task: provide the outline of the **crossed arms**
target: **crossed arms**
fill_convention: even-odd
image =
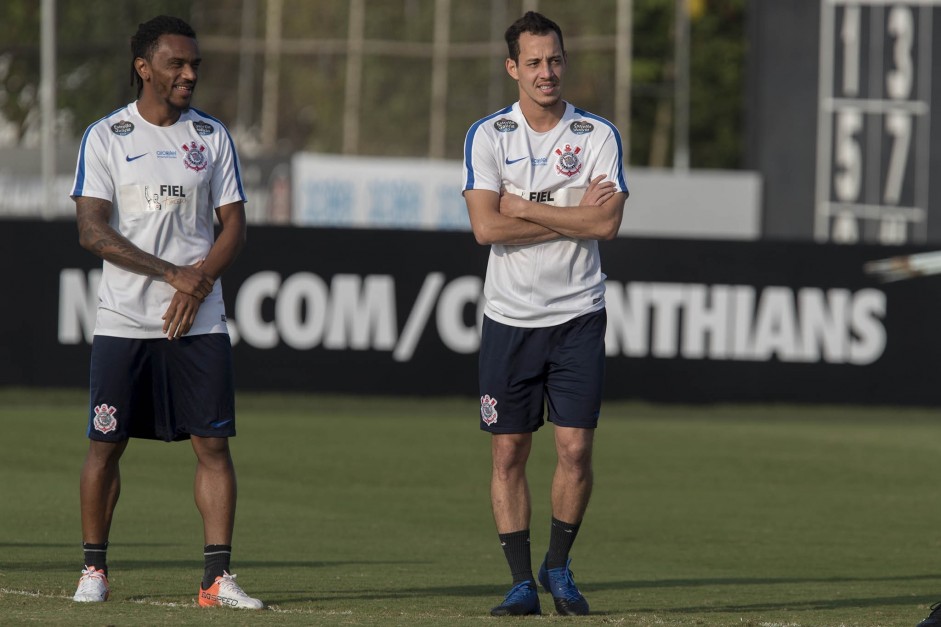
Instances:
[[[473,231],[478,244],[503,244],[518,245],[538,243],[566,237],[581,239],[607,240],[615,237],[620,226],[627,194],[623,192],[617,192],[613,181],[604,181],[607,175],[600,175],[592,179],[577,207],[559,207],[531,201],[503,190],[499,193],[488,190],[466,190],[464,195]]]

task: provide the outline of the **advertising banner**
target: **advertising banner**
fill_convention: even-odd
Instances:
[[[867,261],[921,251],[914,247],[617,238],[601,244],[608,312],[606,396],[614,398],[675,402],[813,402],[941,405],[941,386],[936,385],[941,341],[935,304],[941,301],[941,277],[931,276],[882,284],[862,271]],[[466,232],[250,227],[247,247],[222,279],[239,389],[407,395],[475,395],[483,281],[489,251]],[[80,247],[73,222],[6,222],[0,230],[0,256],[13,279],[9,299],[0,316],[0,385],[39,386],[85,386],[87,381],[89,348],[93,334],[100,261]]]

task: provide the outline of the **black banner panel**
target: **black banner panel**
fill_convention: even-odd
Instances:
[[[607,283],[608,318],[606,395],[611,398],[677,402],[770,401],[941,405],[941,385],[937,385],[941,340],[936,303],[941,302],[941,277],[929,276],[881,284],[862,270],[867,261],[923,251],[917,247],[638,239],[623,238],[601,244]],[[223,279],[239,389],[407,395],[476,395],[480,315],[488,248],[477,245],[471,233],[307,229],[292,227],[251,227],[247,247]],[[0,229],[0,257],[14,281],[0,319],[0,386],[86,386],[101,262],[78,246],[75,224],[64,222],[5,222]]]

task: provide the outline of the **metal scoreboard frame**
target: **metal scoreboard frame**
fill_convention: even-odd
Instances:
[[[820,9],[818,115],[816,156],[814,237],[818,242],[899,244],[928,242],[930,185],[933,15],[941,0],[821,0]]]

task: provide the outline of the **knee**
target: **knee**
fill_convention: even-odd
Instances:
[[[512,438],[506,438],[494,443],[493,452],[493,469],[496,476],[503,479],[508,479],[524,473],[530,450],[529,441]]]
[[[579,442],[571,442],[557,447],[558,461],[559,465],[568,472],[586,476],[591,475],[592,461],[592,447]]]
[[[117,465],[127,445],[127,441],[119,442],[107,442],[92,440],[91,439],[85,462],[86,466],[92,468],[108,468]]]
[[[195,436],[191,438],[194,451],[199,462],[206,465],[227,465],[231,464],[231,456],[227,438],[204,438]]]

